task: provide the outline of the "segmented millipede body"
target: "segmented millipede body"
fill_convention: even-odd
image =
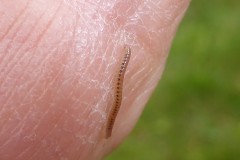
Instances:
[[[113,105],[111,108],[111,109],[107,122],[106,134],[106,138],[108,138],[111,136],[113,127],[118,113],[121,105],[122,97],[122,92],[124,76],[130,59],[131,53],[131,48],[127,46],[124,46],[125,53],[120,65],[119,69],[117,71],[116,76],[114,82],[114,98]]]

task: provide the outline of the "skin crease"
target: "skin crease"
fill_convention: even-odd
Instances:
[[[0,0],[0,160],[80,160],[102,159],[106,154],[111,152],[130,132],[134,126],[153,90],[160,79],[173,37],[180,22],[189,4],[188,0],[88,0]],[[109,139],[105,139],[106,122],[110,108],[113,102],[113,92],[110,85],[113,80],[120,57],[124,54],[123,49],[124,44],[131,46],[132,54],[125,76],[123,87],[123,101],[114,126],[112,135]]]

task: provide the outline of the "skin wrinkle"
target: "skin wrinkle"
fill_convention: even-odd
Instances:
[[[155,80],[157,76],[160,79],[161,74],[159,76],[159,73],[162,73],[161,71],[157,69],[158,70],[150,69],[149,72],[146,72],[143,77],[142,80],[142,81],[146,80],[145,86],[142,87],[147,89],[142,89],[144,90],[143,92],[139,92],[138,95],[139,96],[137,96],[135,101],[139,102],[138,101],[142,98],[138,98],[141,97],[147,97],[144,95],[149,94],[150,94],[150,93],[154,88],[154,87],[156,84],[156,80]],[[156,72],[155,74],[151,72]],[[146,87],[146,86],[150,86],[151,87]],[[138,87],[133,87],[133,88],[137,88]],[[153,75],[155,76],[150,76]],[[161,68],[163,68],[162,66]],[[137,84],[135,85],[137,86]],[[160,70],[160,67],[159,68]]]
[[[16,22],[16,23],[13,24],[13,26],[9,32],[4,38],[7,39],[11,40],[8,44],[8,46],[7,44],[4,50],[3,48],[3,53],[6,53],[10,51],[7,49],[10,49],[14,47],[12,42],[16,42],[15,43],[19,41],[22,43],[20,44],[24,44],[24,42],[20,37],[19,35],[21,35],[20,30],[21,29],[26,27],[23,27],[24,24],[28,23],[28,26],[30,22],[25,22],[28,20],[26,19],[27,13],[27,9],[25,9],[21,15],[22,16],[19,16]],[[19,24],[17,23],[19,18],[24,19],[26,20],[24,21],[20,21]],[[13,31],[13,32],[11,35],[10,32],[12,29]],[[3,60],[7,61],[9,61],[4,59],[5,57],[4,55],[3,59]],[[8,35],[9,33],[9,37]],[[11,59],[10,57],[9,59]]]
[[[49,132],[41,138],[43,138],[48,137],[46,136],[50,135],[53,130],[54,129],[59,125],[57,124],[61,122],[60,121],[62,118],[64,114],[64,112],[62,112],[59,116],[57,120],[55,120],[57,121],[53,123],[56,124],[53,126],[55,127],[47,131]],[[53,79],[46,88],[50,88],[50,86],[52,86],[57,79],[58,78],[59,78],[61,74],[63,71],[64,70],[60,70],[57,74],[57,76],[56,74],[54,79],[53,77]],[[35,131],[39,125],[40,121],[38,124],[37,123],[33,129]],[[35,154],[39,152],[41,148],[41,147],[38,146],[38,149],[35,153]],[[49,108],[46,112],[45,114],[46,116],[48,112],[50,108],[50,107]],[[64,56],[65,58],[63,59],[67,60],[67,57],[68,56]],[[43,96],[45,93],[42,93]],[[25,149],[27,150],[30,148]],[[30,113],[30,112],[31,111],[27,112]],[[40,95],[40,97],[39,100],[41,97]],[[29,115],[25,116],[26,117]],[[31,147],[33,147],[32,145]]]
[[[76,23],[75,21],[76,24],[72,26],[74,26],[73,29],[74,27],[73,34],[74,36],[72,37],[75,37],[76,31],[76,27],[78,23],[78,17],[77,14],[75,19]],[[73,93],[73,89],[68,95],[68,98],[72,97]],[[75,52],[76,47],[73,47],[73,52]],[[75,38],[73,38],[72,43],[75,41]],[[78,101],[74,100],[72,101],[76,102]],[[65,110],[65,113],[67,113],[67,110]],[[66,69],[67,65],[66,67],[65,65],[65,71]],[[59,95],[60,95],[60,93],[56,94]],[[61,90],[60,88],[59,90]]]
[[[141,44],[147,52],[153,54],[152,58],[155,59],[161,59],[158,57],[162,55],[157,51],[159,50],[158,46],[164,46],[158,41],[160,40],[153,39],[153,37],[157,38],[159,37],[163,37],[167,30],[170,25],[175,21],[175,17],[180,14],[182,15],[182,13],[176,12],[178,13],[174,14],[173,9],[179,8],[186,4],[187,1],[175,2],[177,1],[159,1],[159,6],[156,6],[155,0],[149,0],[144,3],[136,13],[136,14],[129,18],[131,22],[125,27],[130,28],[134,28],[133,32],[134,32],[139,36],[138,40],[141,40],[137,43]],[[137,30],[141,30],[141,32],[137,33],[136,32]],[[179,7],[170,7],[174,5],[175,6],[181,6]],[[155,11],[151,10],[156,7]],[[159,18],[161,23],[157,23],[159,20]],[[144,9],[144,12],[140,11]],[[159,24],[157,25],[151,25],[153,24]],[[142,39],[145,42],[141,42]],[[149,23],[144,23],[144,22],[148,22]],[[161,53],[165,53],[167,52],[163,52]]]
[[[25,57],[27,54],[29,50],[25,51],[25,54],[20,57],[22,58],[18,59],[18,63],[22,62],[20,61],[26,59]],[[15,67],[12,67],[10,71],[7,73],[10,74],[12,69],[13,70],[18,66],[14,63],[12,64],[15,64]],[[40,37],[39,35],[40,39],[39,37],[36,41],[40,41],[41,35]],[[29,63],[26,65],[29,65],[31,61],[32,58],[30,58]],[[8,77],[8,75],[4,75],[6,76],[2,76],[4,77]],[[10,99],[11,96],[7,96],[10,97],[7,99]],[[42,34],[43,36],[44,32],[44,30]],[[18,78],[18,79],[22,79],[20,78],[22,77]],[[1,86],[4,85],[3,83]],[[14,90],[16,89],[11,89]],[[22,75],[24,75],[23,73]],[[5,104],[7,104],[6,102]],[[46,32],[46,29],[45,30]]]
[[[144,88],[146,88],[146,86],[149,86],[147,84],[149,80],[149,77],[152,75],[150,73],[152,72],[146,72],[146,73],[142,75],[140,79],[137,79],[139,80],[135,83],[136,84],[131,87],[134,88],[135,94],[136,92],[138,96],[139,95],[142,93],[142,89],[144,91],[143,87]],[[142,87],[142,84],[146,84],[144,85]],[[134,100],[137,101],[137,98]]]
[[[60,121],[64,115],[64,111],[61,115],[60,113],[58,120],[54,123],[57,125],[53,126],[55,127],[47,131],[49,132],[45,135],[43,135],[45,136],[41,138],[44,138],[50,135],[57,126],[58,123],[60,123]],[[34,155],[35,156],[40,152],[43,147],[44,146],[40,146],[40,148],[38,145],[38,148],[34,153],[29,159],[34,159]],[[47,113],[47,112],[50,110],[47,110],[46,115]],[[37,124],[36,126],[33,128],[36,128]],[[36,143],[35,147],[37,145]]]
[[[96,59],[96,57],[90,58],[93,59],[92,61],[90,62],[88,66],[86,66],[87,69],[90,66],[95,62],[93,60]],[[99,71],[100,71],[100,69],[102,69],[101,67],[102,67],[102,63],[100,63],[100,66],[98,67],[99,68],[99,70],[96,72],[95,72],[100,74],[100,72]],[[96,79],[96,76],[99,76],[98,74],[96,74],[92,77]],[[106,53],[104,53],[103,57],[105,57],[106,56]],[[89,74],[86,69],[85,73],[82,74],[88,73]],[[103,62],[100,60],[100,62]],[[86,77],[86,75],[83,76]],[[97,55],[95,54],[97,56]],[[96,53],[96,52],[95,52]]]
[[[11,73],[11,70],[13,65],[12,64],[14,63],[10,63],[9,65],[9,61],[12,62],[11,60],[17,57],[17,54],[15,54],[11,56],[11,53],[10,56],[3,56],[2,61],[3,62],[0,62],[2,65],[0,66],[6,66],[3,69],[2,73],[3,75],[10,72],[7,70],[9,69]],[[9,40],[9,41],[5,48],[1,49],[3,50],[2,53],[9,53],[9,49],[10,49],[13,47],[13,43],[12,42],[17,40],[13,39],[16,38],[17,35],[15,34],[18,33],[20,29],[24,23],[24,21],[22,21],[19,25],[14,31],[13,36],[14,34],[14,37],[8,38],[6,39],[11,39],[13,40]],[[3,83],[5,79],[2,79],[4,80],[1,80]],[[14,43],[14,46],[16,46],[16,43]],[[19,48],[21,48],[20,46]]]
[[[51,20],[48,22],[51,22],[47,24],[46,28],[43,32],[39,37],[37,41],[37,44],[41,43],[40,42],[47,30],[53,22],[53,18],[54,18],[57,12],[53,15],[53,16]],[[38,81],[36,81],[35,84],[36,85],[34,85],[28,90],[28,93],[27,93],[26,93],[25,97],[22,98],[24,102],[24,98],[27,98],[28,96],[29,95],[27,94],[32,92],[30,91],[35,88],[34,87],[38,84]],[[2,107],[3,108],[9,103],[9,99],[10,101],[11,99],[13,95],[13,94],[10,96],[9,97],[5,103]],[[46,60],[48,59],[51,54],[47,55],[49,56],[44,57],[45,59],[44,61],[43,59],[40,65],[41,67],[42,65],[45,61]],[[59,6],[57,10],[55,11],[59,11],[58,10],[60,6]],[[31,61],[31,60],[30,58],[29,65]],[[10,114],[9,117],[11,116]],[[22,75],[24,75],[23,73]]]
[[[32,86],[28,92],[25,96],[24,98],[23,96],[23,101],[27,99],[25,98],[28,98],[31,93],[31,90],[35,88],[35,86]],[[27,111],[27,112],[23,118],[22,121],[26,120],[28,116],[29,114],[30,116],[30,114],[32,110],[31,110],[33,107],[31,109]],[[16,125],[14,129],[13,127],[13,131],[12,129],[11,134],[15,132],[15,130],[19,129],[20,130],[22,129],[17,128],[20,126],[18,124],[17,127]],[[39,81],[36,81],[35,85],[39,84]],[[1,145],[3,146],[6,144],[4,143]],[[4,123],[6,124],[6,120]],[[18,134],[16,133],[16,135],[20,135]],[[9,118],[11,116],[10,114]],[[20,125],[23,126],[23,125],[24,124]],[[47,56],[46,59],[48,58]],[[50,53],[49,55],[51,55]],[[42,62],[44,62],[43,60]],[[14,136],[13,134],[12,136]],[[21,108],[21,105],[20,106]]]
[[[14,42],[14,44],[17,42],[14,42],[15,40],[12,40],[11,43],[13,43]],[[22,48],[24,45],[23,44],[19,47]],[[42,13],[40,17],[40,18],[44,16],[42,16]],[[29,26],[24,26],[28,28]],[[21,55],[21,59],[23,56],[20,54]],[[12,52],[16,52],[16,51],[12,51]],[[14,54],[14,55],[18,55],[18,54]],[[31,13],[28,13],[28,14],[31,14]],[[7,57],[7,56],[4,56],[4,57]],[[33,4],[32,2],[31,4]],[[33,7],[32,5],[31,7]],[[24,17],[22,19],[24,19]],[[27,52],[26,50],[25,52]],[[6,60],[6,62],[8,61]],[[30,2],[29,5],[30,5]],[[25,22],[26,22],[26,19]],[[29,44],[29,41],[28,41]],[[33,47],[33,46],[30,46]],[[30,47],[29,47],[30,50]],[[13,61],[13,60],[10,60]],[[27,21],[29,23],[29,22]],[[17,60],[19,60],[17,59]],[[30,7],[30,6],[29,6]],[[27,9],[26,9],[27,10]],[[35,26],[34,27],[35,27]],[[19,33],[18,33],[19,34]],[[24,33],[25,34],[25,33]],[[16,35],[15,35],[16,36]],[[18,52],[18,51],[17,52]],[[10,54],[11,55],[11,54]],[[5,65],[4,65],[5,66]],[[4,68],[5,68],[5,67]]]
[[[15,20],[12,22],[13,23],[9,25],[8,29],[4,32],[6,34],[4,34],[0,37],[0,41],[1,43],[3,39],[4,41],[4,39],[9,33],[15,25],[16,23],[17,25],[17,21],[18,23],[20,19],[24,14],[25,13],[30,2],[30,0],[28,0],[26,4],[20,12],[19,15],[15,16],[17,17],[13,19]],[[1,64],[1,60],[0,62]]]
[[[18,129],[19,131],[11,136],[13,136],[17,135],[15,136],[20,135],[21,132],[23,127],[24,127],[24,123],[22,124],[21,125],[21,126],[18,125],[18,126],[17,126],[13,129],[11,134],[15,132],[15,130],[17,130]],[[29,110],[28,111],[25,116],[24,116],[22,120],[23,122],[27,120],[27,117],[31,114],[33,107]],[[3,148],[5,144],[6,146],[7,142],[6,142],[2,144],[2,146]],[[36,124],[36,126],[32,129],[35,130],[34,128],[38,128],[36,127],[40,124]],[[25,96],[26,97],[28,97],[27,93]],[[23,97],[23,102],[25,100]],[[47,110],[45,114],[49,111]],[[38,83],[37,81],[36,84]],[[31,92],[30,90],[29,93]],[[11,139],[10,137],[9,140]],[[32,88],[34,88],[33,86]],[[21,128],[17,128],[19,127]]]
[[[30,94],[32,89],[34,89],[37,84],[38,86],[38,84],[41,79],[40,78],[35,82],[34,86],[33,84],[32,87],[29,89],[28,93]],[[39,66],[43,66],[45,61],[48,60],[51,55],[50,53],[48,56],[44,57],[44,58],[40,64]],[[11,99],[13,95],[14,97],[14,93],[10,96],[9,97],[5,103],[6,106]],[[28,97],[28,94],[26,94],[24,98],[23,96],[23,102],[24,100],[24,99]],[[23,77],[25,74],[22,74]],[[53,49],[53,51],[51,53],[55,51]],[[31,59],[30,60],[31,62]],[[30,62],[29,63],[30,65]],[[4,105],[3,106],[4,108]]]
[[[30,32],[29,30],[26,36],[19,45],[18,47],[14,48],[15,49],[14,52],[19,53],[19,49],[20,51],[24,45],[25,42],[29,40],[27,39],[29,39],[32,32],[34,32],[34,31],[36,28],[38,24],[39,23],[35,23],[31,28]],[[5,73],[2,72],[2,76],[3,74],[7,73],[10,73],[11,72],[11,68],[12,70],[14,65],[15,65],[14,63],[14,59],[17,59],[22,55],[18,54],[14,54],[14,55],[6,60],[4,61],[8,62],[9,60],[11,60],[10,62],[13,62],[11,63],[7,63],[7,65],[4,64],[4,62],[2,66],[6,66],[3,68],[6,70],[9,68],[10,68],[10,70],[5,72]],[[15,43],[8,43],[11,44],[15,44],[13,45],[17,46],[15,41],[16,41],[15,39],[11,40]],[[10,50],[6,50],[5,54],[6,53],[12,52]],[[42,16],[39,18],[40,20],[43,15],[40,15]],[[11,47],[6,47],[6,48],[10,48]],[[19,28],[21,27],[23,26],[19,26]],[[5,67],[7,66],[9,66],[9,67]],[[4,81],[5,80],[1,81],[4,82]],[[18,57],[16,56],[19,55]],[[10,46],[12,47],[14,46]]]
[[[11,66],[8,68],[13,68],[11,67],[13,66],[9,65],[9,61],[11,62],[10,60],[17,56],[17,54],[15,54],[11,56],[11,54],[8,56],[5,55],[7,54],[2,54],[3,56],[0,60],[0,65],[1,63],[0,67],[4,69],[5,70],[7,70],[8,67],[5,66]],[[0,38],[0,42],[2,42],[4,39],[9,33],[16,25],[18,21],[24,14],[25,12],[26,14],[27,7],[29,3],[29,1],[26,6],[26,8],[25,6],[22,12],[21,10],[21,13],[17,16],[17,20],[13,22],[7,31],[7,33],[2,36],[4,37]],[[7,48],[8,50],[13,43],[10,43],[14,41],[14,39],[12,40],[8,43],[7,47],[6,47],[2,49],[1,50],[2,53],[6,53],[8,52]],[[24,22],[25,21],[21,21],[17,28],[12,32],[14,32],[13,35],[17,35],[16,34],[19,30]],[[2,70],[2,74],[6,74],[3,72]],[[6,77],[8,76],[4,76],[2,77]],[[11,39],[9,38],[8,38],[6,39]],[[25,18],[24,16],[23,19]],[[2,62],[7,62],[5,63]],[[6,67],[3,67],[4,66]]]
[[[138,63],[135,63],[133,67],[136,68],[137,68],[139,69],[133,72],[136,74],[131,75],[131,79],[129,79],[129,81],[133,81],[136,83],[132,86],[130,87],[136,89],[140,86],[141,86],[143,78],[144,80],[145,78],[146,77],[152,75],[150,74],[151,72],[149,71],[152,71],[147,68],[148,64],[151,64],[151,59],[148,59],[150,58],[144,56],[143,54],[142,56],[145,60],[144,64],[140,63],[142,64]],[[134,63],[135,61],[139,61],[140,60],[134,59],[133,58]],[[141,67],[144,66],[146,67]],[[142,54],[141,52],[140,54]],[[128,72],[127,74],[129,74]]]
[[[65,0],[63,6],[68,9],[69,3],[72,3],[70,7],[71,12],[78,16],[79,21],[75,24],[75,30],[70,28],[69,36],[60,40],[63,44],[70,38],[74,37],[71,45],[65,45],[69,50],[68,59],[65,59],[66,63],[58,72],[52,70],[48,70],[57,76],[52,76],[46,72],[44,81],[44,86],[42,86],[38,83],[43,81],[38,78],[35,88],[26,95],[22,105],[28,105],[28,98],[33,102],[39,91],[43,91],[28,115],[34,112],[34,115],[24,120],[24,126],[30,128],[39,128],[37,139],[29,140],[34,143],[25,148],[27,143],[21,147],[25,149],[19,155],[19,159],[27,159],[32,152],[32,159],[55,159],[60,157],[85,159],[90,156],[95,157],[104,153],[96,153],[109,150],[109,147],[116,145],[131,128],[128,126],[133,126],[143,107],[143,103],[148,99],[144,96],[150,94],[156,83],[156,77],[160,77],[158,72],[163,66],[167,49],[163,48],[169,48],[168,42],[172,39],[167,34],[168,30],[155,31],[151,23],[156,23],[160,17],[156,15],[149,15],[153,10],[149,6],[149,12],[144,16],[153,17],[150,23],[145,22],[148,20],[138,16],[134,19],[127,18],[132,15],[144,15],[146,8],[140,9],[140,1],[131,1],[131,4],[125,6],[127,1],[109,1],[105,0],[93,1],[77,1]],[[100,131],[103,127],[106,117],[106,109],[109,105],[108,104],[110,93],[110,89],[108,85],[112,79],[113,69],[118,60],[119,50],[124,43],[131,45],[133,51],[133,55],[126,73],[124,88],[123,107],[120,111],[120,116],[115,130],[114,137],[121,137],[118,139],[112,139],[106,143],[105,149],[102,149],[102,145]],[[42,109],[49,109],[42,113],[37,107],[48,104],[42,102],[49,99],[45,96],[51,92],[54,94],[51,105]],[[45,60],[39,57],[35,57],[30,63],[40,63],[39,60],[48,61],[54,59],[51,55],[47,59],[45,53],[48,49],[35,51],[42,52],[41,56],[45,56]],[[18,91],[17,95],[33,82],[32,80],[36,80],[34,76],[26,82],[15,87]],[[57,124],[51,129],[46,129],[43,133],[43,128],[49,120],[50,126],[55,123]],[[163,43],[162,48],[157,47],[162,40],[155,40],[160,37],[169,37]],[[60,43],[55,48],[49,47],[53,52],[59,52]],[[41,143],[37,141],[45,131],[45,138]],[[47,41],[48,35],[44,35],[43,42]],[[31,148],[29,147],[40,145],[37,152],[35,147]],[[148,6],[150,1],[141,1]],[[8,101],[9,105],[13,106],[15,102]],[[29,68],[24,74],[28,75],[30,70]],[[69,16],[69,19],[74,19],[75,16]],[[34,133],[28,132],[29,137]],[[109,4],[107,7],[100,4]],[[57,61],[52,61],[52,63],[60,63]],[[157,7],[154,12],[159,12]],[[64,101],[65,104],[57,105]],[[54,117],[59,115],[65,115],[60,117]],[[42,118],[36,121],[36,117]],[[21,90],[18,86],[23,85]],[[47,87],[45,90],[40,87]],[[159,1],[159,6],[163,5]],[[23,77],[19,82],[23,82]],[[44,61],[42,64],[46,67]],[[48,116],[54,116],[52,119]],[[158,65],[160,60],[161,66]],[[124,125],[127,129],[123,129]],[[91,156],[88,152],[92,152]],[[40,47],[46,47],[42,45]]]

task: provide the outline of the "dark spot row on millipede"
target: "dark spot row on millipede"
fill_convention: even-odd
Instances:
[[[114,125],[115,120],[117,116],[119,110],[120,110],[122,98],[122,92],[124,76],[125,72],[127,68],[127,66],[129,62],[131,54],[131,50],[130,47],[126,46],[124,48],[126,52],[125,53],[123,60],[123,62],[121,63],[119,72],[116,74],[118,75],[117,80],[115,93],[114,100],[111,112],[108,119],[107,126],[106,134],[106,138],[109,138],[111,136],[113,127]]]

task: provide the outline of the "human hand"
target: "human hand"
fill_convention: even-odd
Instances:
[[[135,124],[154,88],[160,79],[173,37],[180,21],[189,3],[189,0],[161,0],[135,1],[119,0],[86,1],[78,0],[11,0],[1,0],[0,5],[0,160],[55,160],[100,159],[115,148],[129,133]],[[105,139],[106,124],[109,110],[112,106],[113,100],[111,94],[111,83],[116,73],[116,67],[123,52],[123,47],[126,44],[131,47],[132,55],[124,79],[122,104],[110,138]]]

